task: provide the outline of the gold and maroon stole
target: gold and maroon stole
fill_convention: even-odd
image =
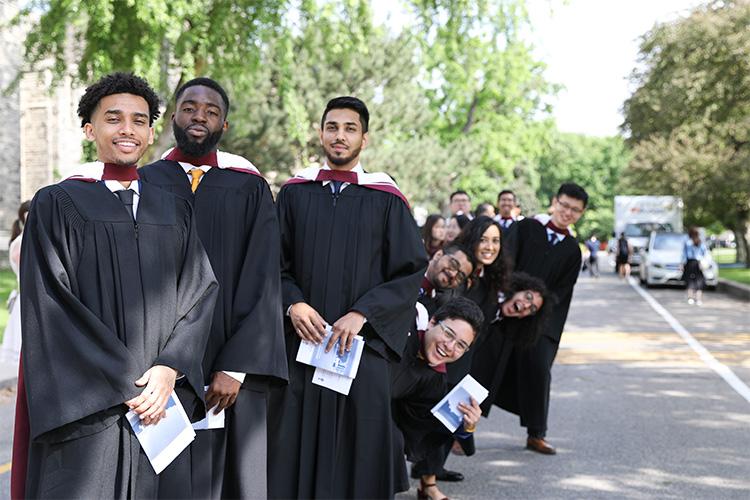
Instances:
[[[284,185],[293,184],[330,181],[339,181],[357,185],[371,189],[386,192],[394,195],[399,198],[409,207],[408,201],[391,177],[384,173],[359,173],[351,171],[344,171],[323,169],[318,167],[310,167],[301,171],[287,181]]]

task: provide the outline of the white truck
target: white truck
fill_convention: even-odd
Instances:
[[[620,234],[624,233],[632,249],[631,260],[631,266],[636,267],[640,265],[642,257],[641,250],[648,245],[651,231],[681,233],[683,229],[683,202],[681,198],[674,196],[615,196],[614,209],[614,227],[615,239],[619,238]]]

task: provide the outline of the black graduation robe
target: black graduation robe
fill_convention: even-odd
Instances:
[[[553,246],[549,241],[546,228],[534,218],[527,218],[513,224],[506,238],[506,248],[516,271],[521,271],[542,279],[550,291],[556,295],[557,301],[541,337],[534,346],[528,349],[514,348],[510,359],[514,372],[508,391],[501,390],[498,401],[503,408],[520,416],[521,424],[538,437],[543,437],[546,432],[552,367],[567,317],[573,292],[581,267],[581,252],[576,239],[569,235]]]
[[[524,328],[524,321],[513,318],[504,318],[499,321],[494,321],[488,327],[480,347],[475,350],[471,365],[470,374],[484,387],[488,389],[489,395],[481,405],[484,416],[488,416],[492,405],[501,405],[499,398],[501,387],[506,376],[510,357],[516,345],[514,341],[519,328]],[[515,377],[511,377],[514,383],[516,381]]]
[[[285,185],[278,194],[277,203],[282,240],[282,282],[284,311],[293,303],[305,301],[331,324],[350,311],[359,311],[368,319],[360,333],[366,341],[358,373],[348,397],[311,383],[314,368],[294,362],[300,341],[287,318],[286,333],[290,380],[289,387],[272,391],[269,418],[269,496],[275,498],[380,498],[393,496],[393,462],[389,364],[400,358],[414,320],[414,307],[428,261],[415,223],[404,201],[392,194],[353,184],[343,189],[337,199],[333,198],[330,185],[313,182]]]
[[[204,174],[194,195],[184,169],[175,161],[161,160],[138,169],[142,179],[185,198],[192,204],[197,231],[220,286],[209,337],[203,360],[204,383],[208,386],[212,373],[219,371],[241,372],[247,374],[234,405],[225,411],[225,428],[197,431],[196,441],[160,475],[160,496],[167,498],[261,498],[266,496],[266,453],[267,386],[269,381],[284,382],[287,378],[287,364],[283,334],[279,266],[279,231],[277,217],[269,187],[263,178],[250,172],[214,167]]]
[[[200,418],[203,378],[200,361],[205,345],[218,286],[193,224],[189,203],[146,183],[142,183],[136,224],[119,199],[101,182],[67,180],[39,191],[31,204],[22,251],[21,285],[23,346],[22,354],[31,438],[26,485],[26,497],[117,498],[156,495],[156,476],[125,418],[127,408],[123,403],[143,391],[133,384],[148,368],[158,364],[172,367],[182,374],[179,396],[189,415]]]

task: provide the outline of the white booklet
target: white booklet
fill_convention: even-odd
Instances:
[[[320,368],[316,368],[312,380],[314,384],[319,385],[340,393],[344,395],[348,395],[351,388],[352,383],[354,379],[332,372]]]
[[[206,411],[206,417],[199,421],[192,424],[193,430],[199,430],[220,429],[225,427],[225,410],[223,410],[217,414],[213,414],[218,404]],[[208,386],[204,386],[204,395],[208,390]]]
[[[448,428],[450,432],[455,432],[459,427],[463,421],[463,414],[458,408],[458,403],[463,403],[470,406],[472,396],[480,405],[488,395],[488,391],[470,375],[466,375],[439,403],[432,408],[431,413]]]
[[[302,341],[297,354],[296,361],[305,364],[316,367],[313,377],[312,382],[348,396],[352,381],[356,376],[364,347],[364,339],[358,335],[354,337],[351,348],[342,355],[339,352],[339,341],[329,352],[325,352],[325,348],[332,334],[331,325],[326,325],[326,336],[320,344],[316,344],[306,341]]]
[[[142,425],[141,420],[135,412],[131,410],[127,412],[126,417],[157,475],[162,471],[193,441],[196,435],[186,414],[174,390],[167,402],[166,416],[157,423],[146,426]]]

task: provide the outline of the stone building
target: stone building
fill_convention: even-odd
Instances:
[[[77,103],[81,93],[81,89],[74,89],[69,78],[54,84],[51,71],[24,72],[11,92],[4,92],[14,80],[22,67],[23,41],[26,33],[24,27],[14,27],[0,29],[0,91],[0,123],[6,124],[0,138],[0,175],[3,180],[3,186],[0,190],[0,249],[6,250],[11,225],[16,217],[18,207],[23,200],[31,199],[39,188],[54,182],[81,162],[83,135],[76,114]],[[4,24],[16,14],[18,1],[0,1],[0,23]]]

